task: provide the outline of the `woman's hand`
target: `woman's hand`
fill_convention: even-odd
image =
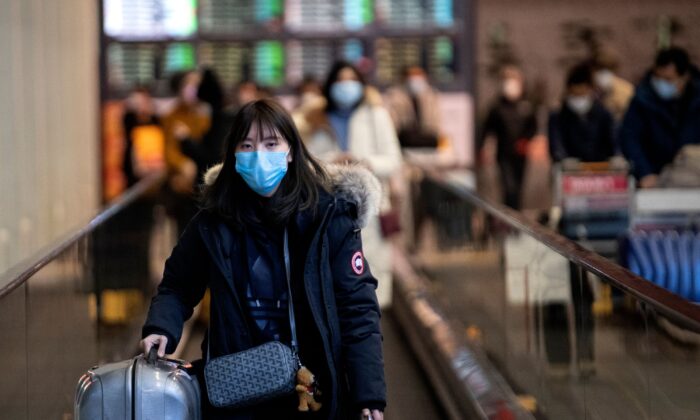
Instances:
[[[166,336],[162,335],[155,334],[151,334],[144,338],[140,343],[140,347],[143,349],[144,355],[148,355],[148,354],[152,346],[158,346],[158,353],[157,353],[159,357],[164,357],[167,344],[168,340]]]
[[[383,412],[375,409],[371,411],[371,416],[372,420],[383,420]],[[370,416],[370,410],[366,408],[362,410],[362,419],[365,420],[369,418]]]

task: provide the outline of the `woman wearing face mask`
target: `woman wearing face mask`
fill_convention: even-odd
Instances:
[[[379,312],[375,291],[377,283],[364,258],[360,231],[377,207],[380,194],[379,183],[366,169],[359,167],[323,167],[307,152],[290,117],[281,106],[270,100],[259,100],[246,105],[237,113],[227,142],[224,162],[206,172],[201,210],[188,226],[166,263],[163,279],[152,302],[143,331],[142,347],[145,353],[156,345],[160,356],[174,351],[181,336],[183,324],[208,287],[211,291],[211,320],[207,337],[202,346],[205,361],[276,340],[291,346],[292,337],[290,307],[293,312],[300,361],[314,373],[321,391],[322,410],[314,413],[299,413],[297,395],[284,396],[244,409],[222,409],[209,406],[205,383],[202,393],[206,419],[319,419],[356,418],[371,411],[374,419],[383,419],[385,391]]]
[[[323,89],[326,102],[324,121],[317,125],[317,129],[309,133],[304,140],[311,153],[325,162],[348,163],[355,163],[369,168],[382,182],[384,194],[382,202],[381,211],[385,213],[391,208],[391,191],[397,192],[402,161],[400,147],[391,117],[382,104],[380,94],[365,83],[364,79],[355,67],[348,63],[340,62],[333,65]],[[362,233],[367,255],[375,276],[379,282],[378,296],[381,306],[387,305],[390,301],[391,291],[391,250],[388,240],[382,236],[379,217],[371,218],[367,227]]]
[[[433,148],[437,147],[440,134],[440,110],[437,92],[430,84],[425,70],[418,66],[409,66],[404,70],[402,83],[387,90],[385,97],[387,106],[398,132],[398,137],[402,147],[410,147]]]
[[[165,158],[168,171],[168,212],[175,218],[180,234],[196,210],[192,196],[197,174],[197,164],[182,152],[181,144],[185,140],[200,144],[210,125],[210,112],[207,106],[199,101],[197,95],[200,78],[199,74],[194,71],[175,75],[171,81],[171,90],[178,95],[174,107],[163,119],[163,128],[165,136]]]
[[[549,144],[552,160],[556,162],[566,158],[575,158],[585,162],[606,161],[617,153],[614,141],[614,124],[612,116],[595,97],[592,72],[588,65],[582,64],[571,69],[567,77],[564,101],[559,111],[553,112],[549,119]]]
[[[612,115],[617,123],[621,121],[632,97],[634,93],[634,85],[623,79],[616,73],[618,66],[618,60],[609,51],[603,50],[595,56],[592,61],[593,77],[597,92],[601,102]]]

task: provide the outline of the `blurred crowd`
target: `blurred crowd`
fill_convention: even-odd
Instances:
[[[528,155],[533,140],[539,134],[546,134],[550,160],[556,164],[566,160],[576,159],[580,162],[604,162],[616,157],[626,159],[640,188],[683,186],[700,187],[700,178],[684,176],[690,165],[700,166],[699,160],[675,159],[678,155],[700,156],[692,151],[700,141],[700,73],[683,48],[671,47],[659,51],[643,79],[635,86],[618,75],[620,64],[611,52],[603,50],[568,70],[561,99],[558,104],[542,112],[546,105],[536,104],[531,95],[522,69],[515,63],[503,63],[498,74],[500,92],[482,124],[478,142],[479,162],[483,166],[494,164],[498,167],[505,204],[517,209],[522,207],[523,183]],[[548,118],[541,118],[546,113]]]
[[[499,94],[482,121],[478,121],[477,165],[497,168],[504,202],[517,210],[522,207],[524,181],[534,139],[546,137],[550,161],[556,164],[573,159],[583,162],[598,162],[624,158],[640,188],[677,185],[700,186],[696,178],[684,176],[688,165],[700,165],[696,159],[683,159],[683,168],[674,158],[679,155],[698,156],[686,149],[700,142],[700,73],[684,49],[673,47],[659,51],[644,77],[636,86],[619,76],[620,62],[606,49],[571,67],[567,72],[560,101],[552,107],[534,100],[524,73],[516,62],[503,62],[498,71]],[[381,217],[368,229],[366,242],[381,244],[397,227],[397,211],[405,194],[401,173],[405,149],[450,150],[450,143],[442,129],[439,93],[432,85],[425,70],[418,66],[406,66],[396,84],[382,93],[367,82],[364,74],[351,63],[339,61],[332,66],[324,80],[307,77],[297,86],[293,96],[282,101],[290,111],[305,145],[313,155],[330,164],[355,164],[367,166],[383,182],[385,194]],[[168,179],[164,194],[166,206],[181,230],[196,211],[196,190],[206,169],[222,160],[221,152],[235,112],[244,104],[271,95],[251,81],[244,80],[228,93],[212,69],[175,73],[170,82],[173,100],[166,111],[158,113],[147,88],[137,87],[126,100],[123,121],[125,140],[123,171],[129,187],[153,170],[167,168]],[[376,271],[382,272],[382,264],[378,262]]]
[[[400,208],[404,189],[402,185],[402,147],[407,147],[435,150],[448,144],[441,130],[437,91],[431,85],[425,70],[417,66],[405,67],[400,81],[382,95],[378,89],[368,84],[363,73],[351,63],[340,61],[334,64],[323,81],[307,76],[297,87],[293,98],[282,100],[290,112],[307,149],[326,164],[347,164],[362,165],[370,169],[383,184],[383,198],[379,214],[363,231],[363,242],[372,270],[380,285],[379,295],[380,303],[386,303],[390,295],[391,250],[388,246],[390,238],[400,230]],[[156,112],[155,101],[144,86],[134,89],[126,100],[123,121],[125,143],[122,169],[128,186],[133,185],[148,174],[165,169],[168,180],[159,197],[181,232],[196,212],[198,188],[207,169],[223,160],[222,151],[236,111],[249,102],[271,95],[249,80],[242,81],[228,94],[212,68],[174,74],[169,82],[173,98],[165,111]]]

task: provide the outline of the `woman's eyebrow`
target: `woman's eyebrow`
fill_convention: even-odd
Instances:
[[[272,134],[265,135],[261,140],[260,138],[261,141],[272,140],[277,140],[279,139],[279,135],[275,133],[270,133]],[[256,142],[254,141],[258,140],[257,138],[247,137],[242,141]]]

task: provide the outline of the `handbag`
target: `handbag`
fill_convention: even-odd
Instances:
[[[285,228],[284,237],[284,258],[288,290],[289,302],[288,306],[291,331],[291,347],[276,341],[269,342],[243,351],[211,359],[209,355],[209,343],[207,347],[207,362],[204,372],[207,394],[212,405],[218,408],[241,408],[273,399],[294,392],[296,384],[296,374],[301,365],[298,355],[298,349],[291,288],[290,268],[287,230]]]
[[[380,226],[383,238],[387,238],[401,231],[400,216],[398,210],[391,208],[393,209],[380,213],[379,218]]]

